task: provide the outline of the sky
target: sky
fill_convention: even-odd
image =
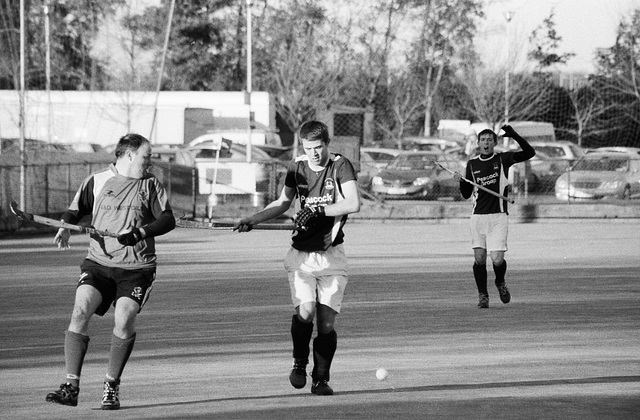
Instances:
[[[552,10],[555,10],[554,19],[558,35],[562,38],[558,53],[576,53],[565,66],[558,68],[565,73],[594,71],[594,53],[597,48],[608,48],[614,45],[618,26],[622,17],[629,17],[633,9],[640,8],[640,0],[485,0],[485,19],[477,36],[478,49],[484,60],[491,58],[505,62],[508,41],[511,56],[509,62],[521,62],[526,55],[528,39],[534,29],[543,24],[543,20],[549,16]],[[512,17],[508,29],[505,14],[512,11]]]

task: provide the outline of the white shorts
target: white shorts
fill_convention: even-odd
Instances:
[[[295,308],[304,303],[316,302],[327,306],[340,313],[344,292],[348,280],[347,265],[343,244],[330,247],[327,251],[311,252],[299,251],[292,247],[288,252],[285,258],[284,263],[288,276],[290,286],[292,302]]]
[[[495,213],[493,214],[472,214],[470,220],[470,228],[472,248],[481,248],[490,251],[507,251],[508,221],[508,215],[505,213]]]

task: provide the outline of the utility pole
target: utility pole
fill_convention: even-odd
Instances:
[[[510,11],[506,11],[504,15],[507,22],[506,31],[506,52],[505,75],[505,102],[504,123],[507,124],[509,123],[509,87],[510,78],[509,80],[510,52],[510,23],[515,13],[516,12]]]
[[[249,164],[252,160],[251,152],[253,116],[251,106],[252,80],[252,15],[251,10],[252,4],[252,0],[246,0],[246,9],[247,43],[246,47],[247,55],[247,74],[245,102],[248,108],[247,133],[246,156],[246,160]]]

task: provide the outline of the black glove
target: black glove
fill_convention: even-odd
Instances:
[[[134,229],[127,233],[119,235],[117,239],[120,244],[127,246],[133,246],[139,242],[142,238],[141,232],[138,228],[134,228]]]
[[[298,229],[303,230],[307,230],[312,221],[317,218],[325,215],[325,210],[323,206],[318,206],[314,207],[306,207],[298,212],[295,218]]]
[[[240,222],[239,222],[233,227],[233,231],[244,232],[248,232],[252,230],[253,228],[253,224],[247,222],[241,221]]]
[[[501,128],[505,134],[504,133],[504,137],[508,137],[512,138],[516,136],[517,136],[517,134],[515,130],[509,125],[505,125]]]

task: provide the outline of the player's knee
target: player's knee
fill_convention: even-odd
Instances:
[[[322,321],[324,322],[319,322],[317,326],[319,335],[320,334],[327,334],[331,333],[334,329],[334,325],[333,321]]]
[[[306,323],[313,322],[313,320],[315,316],[315,307],[312,305],[303,305],[305,304],[301,305],[297,308],[297,313],[298,319],[302,322]]]

